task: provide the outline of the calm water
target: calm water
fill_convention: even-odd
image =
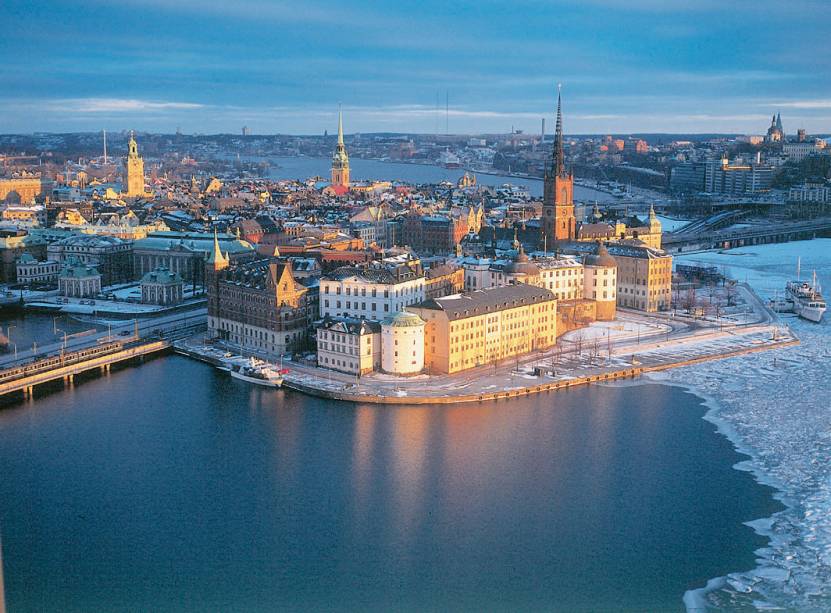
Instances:
[[[377,610],[682,610],[682,593],[726,572],[754,566],[752,551],[764,542],[742,523],[778,510],[768,491],[731,466],[742,459],[702,416],[704,409],[697,397],[676,388],[655,384],[623,388],[594,387],[514,401],[467,406],[396,408],[337,403],[247,386],[209,367],[176,355],[79,382],[74,389],[40,394],[32,404],[9,404],[0,410],[0,514],[9,612],[168,611]]]
[[[462,169],[449,169],[438,166],[388,162],[351,158],[350,163],[352,180],[399,180],[412,183],[438,183],[442,181],[450,181],[454,183],[466,172]],[[331,160],[326,158],[290,157],[269,158],[275,163],[270,169],[268,176],[275,179],[305,179],[312,176],[329,177]],[[542,196],[543,188],[542,180],[517,177],[475,174],[478,182],[484,185],[497,186],[507,183],[526,186],[531,194],[538,197]],[[601,202],[614,201],[614,197],[606,193],[575,185],[575,199],[579,201],[597,201]]]

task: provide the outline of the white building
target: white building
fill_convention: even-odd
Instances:
[[[584,278],[584,267],[578,258],[569,256],[536,258],[532,260],[518,256],[519,261],[480,259],[469,258],[463,261],[465,291],[472,291],[494,287],[502,287],[515,282],[522,282],[547,289],[553,292],[558,300],[583,298]],[[537,270],[530,270],[529,263]]]
[[[789,188],[788,200],[792,202],[800,202],[825,204],[831,202],[831,186],[817,183],[805,183],[802,185]]]
[[[420,373],[424,369],[425,331],[425,323],[419,316],[412,313],[399,312],[391,315],[383,320],[381,324],[381,367],[384,372],[399,375],[411,375]]]
[[[183,301],[183,280],[179,274],[171,271],[164,267],[160,267],[155,270],[148,273],[142,278],[140,286],[141,286],[142,303],[169,306],[178,304]]]
[[[360,375],[376,371],[381,365],[381,328],[380,323],[366,320],[325,318],[317,328],[317,358],[318,366],[351,374]]]
[[[16,266],[16,278],[18,283],[25,284],[48,284],[55,283],[58,278],[60,270],[60,266],[58,262],[50,260],[40,261],[36,260],[30,253],[24,253],[17,259]]]
[[[416,268],[407,265],[362,267],[340,267],[320,280],[319,309],[321,317],[366,319],[378,321],[393,313],[403,310],[407,306],[425,300],[425,280],[419,264]]]
[[[59,278],[59,294],[66,297],[88,298],[93,297],[101,293],[101,275],[95,267],[73,259],[65,263],[61,271]]]
[[[789,161],[799,162],[811,155],[823,154],[824,143],[820,146],[821,141],[815,141],[813,142],[806,142],[788,143],[784,144],[782,148],[783,154],[787,157]]]

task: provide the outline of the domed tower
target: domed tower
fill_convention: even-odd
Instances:
[[[412,375],[420,373],[424,367],[425,322],[418,316],[404,311],[391,314],[381,322],[381,366],[383,371],[391,374],[402,375]]]
[[[525,254],[524,249],[520,243],[518,255],[504,270],[506,278],[509,282],[524,283],[531,285],[539,285],[540,269],[536,264],[530,261],[529,257]]]
[[[348,155],[344,143],[342,113],[339,109],[338,126],[338,135],[336,148],[333,154],[331,172],[331,183],[333,187],[340,188],[349,188],[350,182],[350,169]]]
[[[596,316],[599,321],[610,321],[615,318],[616,312],[617,262],[609,253],[605,245],[600,241],[597,248],[597,253],[585,257],[584,264],[584,286],[583,297],[596,301]]]

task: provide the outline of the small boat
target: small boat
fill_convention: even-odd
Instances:
[[[283,378],[281,372],[273,367],[269,363],[257,360],[253,356],[250,360],[230,363],[228,369],[232,377],[254,384],[272,388],[279,388],[283,382]]]

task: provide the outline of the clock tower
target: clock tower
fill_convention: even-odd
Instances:
[[[567,241],[576,239],[576,220],[574,214],[573,191],[574,187],[573,174],[565,170],[561,99],[558,85],[558,99],[555,138],[552,158],[550,166],[546,166],[544,182],[544,189],[541,228],[543,246],[546,250],[560,241]]]

